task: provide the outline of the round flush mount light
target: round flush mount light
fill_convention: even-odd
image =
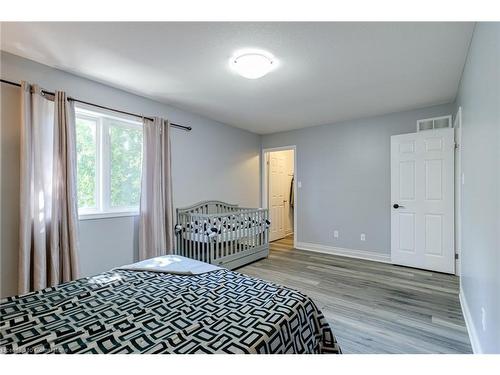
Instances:
[[[277,67],[277,62],[272,55],[264,51],[248,50],[246,51],[241,51],[235,54],[230,60],[230,67],[237,73],[243,77],[249,79],[257,79],[263,77]]]

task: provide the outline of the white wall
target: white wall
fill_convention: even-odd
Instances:
[[[322,247],[332,247],[357,250],[369,253],[374,259],[387,258],[390,254],[390,135],[415,132],[417,119],[452,114],[454,108],[453,103],[416,110],[308,128],[262,136],[262,147],[267,148],[297,145],[297,181],[301,181],[303,187],[297,189],[297,240],[299,244],[311,244]],[[366,242],[360,241],[360,233],[366,233]],[[339,230],[339,239],[334,239],[333,230]]]
[[[477,23],[472,40],[456,102],[457,107],[462,106],[462,169],[465,178],[462,188],[462,226],[461,277],[462,301],[472,343],[475,351],[487,353],[500,353],[500,23]],[[482,314],[483,308],[485,313],[484,318]]]
[[[179,207],[207,199],[216,199],[252,207],[260,207],[260,136],[151,100],[6,53],[0,54],[1,77],[13,81],[24,80],[37,83],[48,90],[63,89],[71,96],[88,101],[147,115],[158,115],[167,117],[173,122],[193,126],[190,133],[177,129],[172,130],[172,147],[174,206]],[[18,88],[1,84],[2,129],[1,138],[1,247],[0,251],[1,261],[1,296],[14,294],[16,290],[19,194],[19,103]],[[82,275],[94,274],[121,264],[134,261],[137,253],[137,217],[125,217],[99,220],[86,220],[80,222],[81,261]]]

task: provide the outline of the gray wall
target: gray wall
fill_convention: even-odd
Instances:
[[[297,180],[302,182],[302,188],[297,190],[297,241],[302,242],[371,252],[390,256],[390,135],[415,132],[417,119],[452,114],[453,104],[434,107],[327,125],[314,127],[262,136],[263,148],[297,145]],[[339,230],[339,238],[334,240],[333,233],[335,229]],[[366,233],[366,242],[360,241],[360,233]]]
[[[471,318],[472,329],[477,335],[477,340],[484,353],[500,353],[500,23],[478,23],[475,29],[457,98],[456,105],[462,107],[462,170],[465,176],[462,197],[462,239],[461,286]],[[482,327],[482,307],[486,313],[485,319],[486,329]]]
[[[162,115],[177,123],[191,125],[194,129],[190,133],[175,129],[172,133],[173,183],[175,207],[183,206],[205,199],[218,199],[247,206],[258,207],[260,202],[260,136],[192,114],[164,104],[135,95],[28,60],[2,52],[0,56],[1,77],[13,81],[25,80],[37,83],[48,90],[63,89],[71,96],[97,103],[148,115]],[[1,296],[13,294],[16,290],[19,189],[19,100],[17,88],[2,83],[1,88],[2,129],[1,138],[1,252]],[[137,217],[123,217],[114,219],[86,220],[80,222],[81,262],[83,275],[94,274],[136,259],[137,249]]]

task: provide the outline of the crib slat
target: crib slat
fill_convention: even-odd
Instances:
[[[259,224],[260,222],[260,213],[258,210],[256,213],[255,231],[256,229],[256,245],[257,247],[260,246],[260,237],[261,233]]]
[[[200,260],[201,252],[201,248],[204,244],[205,235],[204,232],[204,223],[200,223],[201,227],[201,228],[198,233],[197,244],[196,254],[196,258],[194,259]],[[202,219],[200,216],[199,218],[200,222]]]
[[[182,243],[181,248],[180,255],[184,256],[184,254],[186,246],[186,230],[187,232],[186,223],[186,215],[184,214],[182,214],[181,219],[181,224],[182,228],[181,235],[182,235],[181,242]]]
[[[264,230],[263,211],[259,211],[259,246],[262,246],[263,244],[263,234]]]
[[[195,258],[196,260],[200,260],[200,246],[203,246],[203,241],[205,236],[204,229],[204,223],[201,223],[201,217],[198,217],[199,222],[201,226],[200,230],[198,232],[198,236],[196,239],[196,253]]]
[[[252,236],[253,248],[255,248],[257,244],[256,245],[257,239],[257,227],[255,224],[257,212],[254,211],[252,215]]]
[[[233,245],[233,228],[234,222],[232,217],[230,215],[229,218],[229,222],[228,241],[228,247],[227,251],[226,256],[231,255],[232,255]]]
[[[235,236],[235,240],[234,253],[237,254],[239,253],[240,249],[239,250],[239,245],[241,237],[241,215],[236,213],[235,212],[236,217],[235,222],[236,220],[236,231],[234,235]]]
[[[248,210],[243,210],[241,216],[242,223],[243,223],[241,231],[240,240],[240,252],[244,252],[246,250],[247,246],[248,228],[246,228]]]
[[[188,237],[187,228],[187,215],[183,215],[183,226],[184,230],[183,237],[183,249],[181,254],[182,256],[186,256],[187,242],[187,235]]]
[[[243,214],[240,214],[240,220],[239,218],[240,223],[238,228],[239,232],[238,237],[238,253],[241,253],[243,250],[243,244],[245,240],[245,227],[244,229],[245,221],[245,216],[244,212]]]
[[[260,212],[258,211],[256,211],[255,216],[255,243],[256,247],[260,246],[260,231],[259,224]]]
[[[194,235],[193,248],[192,255],[192,259],[196,259],[196,257],[197,247],[199,243],[198,239],[199,231],[200,230],[199,227],[200,224],[198,220],[198,218],[196,215],[195,220],[196,221],[198,221],[198,224],[196,225],[197,231]],[[198,214],[200,209],[198,209],[197,212]]]
[[[193,224],[194,224],[192,215],[189,216],[189,217],[191,228],[189,234],[189,244],[188,255],[186,255],[190,258],[192,258],[192,252],[194,237],[194,229]]]

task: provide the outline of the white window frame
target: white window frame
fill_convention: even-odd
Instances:
[[[139,214],[139,206],[117,207],[112,207],[110,202],[111,194],[111,187],[110,182],[111,176],[110,153],[110,142],[109,121],[114,120],[123,123],[121,126],[133,129],[142,129],[142,123],[127,116],[117,116],[108,111],[102,110],[97,111],[85,105],[79,105],[75,107],[76,117],[81,117],[92,121],[96,121],[96,140],[97,144],[96,151],[96,163],[97,167],[96,180],[96,208],[78,208],[79,220],[85,220],[107,218],[130,216],[135,216]]]
[[[85,217],[89,217],[92,215],[98,214],[100,213],[99,209],[101,200],[101,189],[100,191],[101,182],[100,184],[101,178],[100,168],[101,162],[101,150],[99,146],[100,142],[101,134],[100,119],[95,116],[79,110],[75,108],[76,116],[88,120],[95,122],[96,129],[95,130],[95,137],[97,146],[96,149],[96,173],[95,180],[96,178],[95,187],[95,201],[96,205],[95,208],[87,207],[89,208],[78,208],[78,213],[80,218]]]

